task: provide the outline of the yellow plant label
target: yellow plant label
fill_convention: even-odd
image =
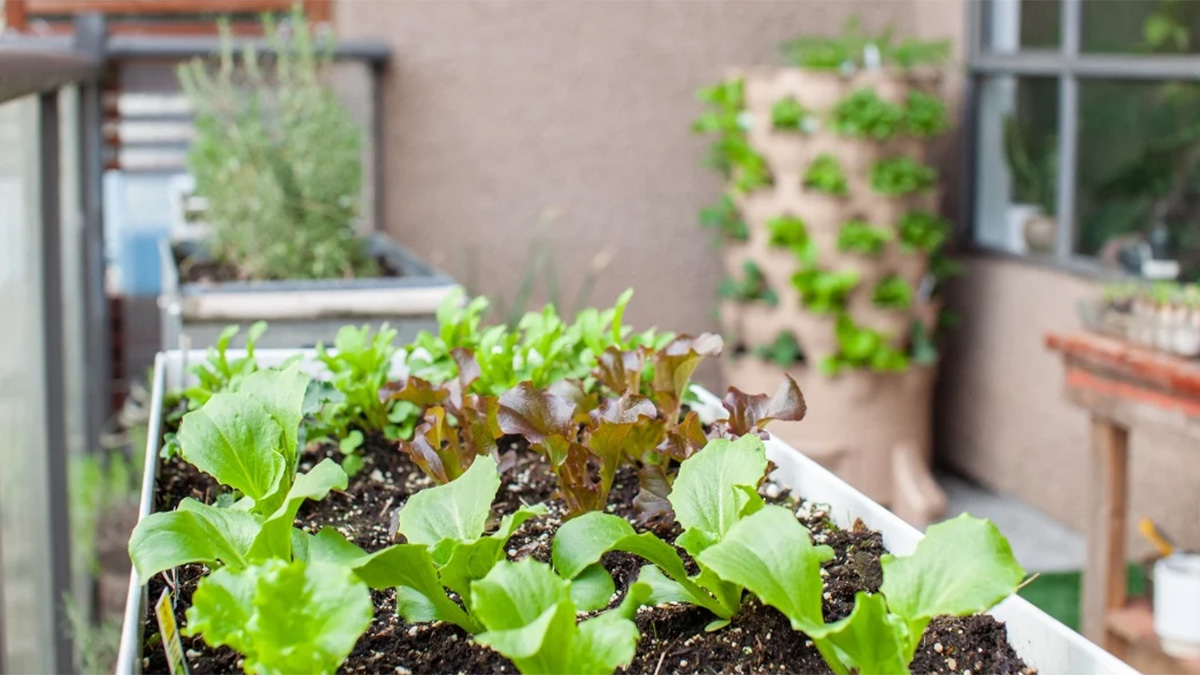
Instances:
[[[189,671],[184,657],[184,653],[173,610],[173,605],[169,589],[164,589],[155,607],[156,615],[162,641],[171,675],[188,675]]]

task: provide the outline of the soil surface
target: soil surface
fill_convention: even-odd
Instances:
[[[193,283],[205,285],[212,285],[229,282],[246,281],[253,280],[243,270],[234,265],[207,259],[203,259],[182,257],[177,254],[176,259],[182,283]],[[376,256],[374,260],[378,273],[371,278],[386,278],[403,276],[403,272],[392,264],[388,259],[382,256]]]
[[[830,673],[818,652],[805,636],[792,630],[783,614],[750,598],[728,627],[712,633],[703,630],[714,618],[705,609],[677,604],[640,610],[636,619],[643,635],[628,673]],[[375,618],[341,668],[341,673],[517,673],[508,659],[473,643],[468,633],[448,623],[409,624],[395,614],[394,590],[374,591]],[[317,503],[307,502],[296,525],[310,531],[332,525],[365,550],[377,550],[391,543],[392,514],[413,494],[433,483],[392,444],[378,436],[368,436],[362,448],[366,466],[346,487]],[[833,547],[835,557],[823,565],[826,588],[823,610],[827,622],[849,615],[857,590],[877,591],[882,580],[879,556],[885,552],[880,534],[857,524],[849,530],[839,529],[828,520],[824,507],[792,498],[783,488],[768,482],[761,491],[768,501],[792,508],[817,541]],[[912,663],[913,672],[1033,674],[1009,646],[1003,625],[987,615],[962,618],[940,617],[931,623]],[[506,550],[510,559],[529,557],[549,562],[553,535],[563,520],[565,506],[554,494],[555,480],[547,464],[525,448],[522,439],[501,439],[503,482],[492,511],[496,519],[526,504],[546,503],[550,514],[530,520],[511,538]],[[171,509],[183,496],[214,502],[221,487],[179,459],[171,459],[161,465],[156,508]],[[209,648],[200,637],[182,639],[191,673],[240,673],[240,657],[229,648]],[[160,575],[149,582],[151,604],[168,584],[175,589],[175,614],[182,627],[191,594],[206,571],[199,565],[178,568],[169,580]],[[616,477],[607,510],[634,521],[637,478],[632,470],[622,469]],[[627,553],[609,553],[603,560],[621,596],[645,562]],[[144,672],[167,672],[166,661],[152,613],[145,620]],[[303,471],[325,458],[341,456],[334,445],[310,445],[302,459]],[[677,524],[649,528],[671,543],[679,533]]]

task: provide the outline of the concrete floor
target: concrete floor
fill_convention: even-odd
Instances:
[[[1083,569],[1086,549],[1084,534],[1070,528],[1039,510],[1014,498],[990,492],[978,485],[951,474],[936,473],[935,477],[947,495],[947,518],[963,512],[992,520],[1009,540],[1017,559],[1028,572],[1045,572]]]

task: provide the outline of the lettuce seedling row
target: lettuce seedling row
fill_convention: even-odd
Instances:
[[[669,604],[634,611],[615,602],[634,584],[647,561],[627,551],[613,550],[599,558],[612,577],[613,604],[603,619],[619,627],[630,616],[642,635],[627,672],[687,673],[732,670],[740,665],[744,672],[830,672],[818,649],[781,614],[748,592],[729,625],[715,629],[712,610],[690,604]],[[822,563],[824,621],[832,622],[852,614],[858,590],[876,591],[884,582],[880,560],[887,550],[906,555],[916,547],[920,534],[791,448],[775,440],[766,441],[767,453],[778,469],[756,492],[769,508],[785,508],[815,535],[813,544],[831,547],[831,557]],[[913,672],[940,670],[983,672],[1131,672],[1126,666],[1019,598],[1011,597],[987,615],[933,619],[915,653]],[[365,463],[344,489],[335,489],[323,500],[304,503],[296,523],[309,532],[328,525],[368,552],[391,544],[398,524],[393,514],[414,496],[436,483],[382,435],[368,435],[357,450]],[[414,672],[518,672],[512,660],[473,641],[471,635],[452,623],[409,623],[396,614],[397,594],[394,588],[370,591],[375,614],[340,669],[344,672],[381,672],[402,668]],[[493,520],[535,504],[546,504],[548,514],[528,520],[503,545],[503,558],[551,562],[554,536],[568,510],[564,502],[551,498],[558,482],[546,461],[529,448],[525,438],[504,436],[497,449],[504,465],[492,511]],[[185,497],[211,502],[217,483],[178,458],[159,459],[164,392],[185,385],[185,363],[201,360],[198,353],[166,352],[157,361],[141,517],[171,509]],[[166,587],[165,575],[155,575],[145,587],[134,571],[117,672],[165,672],[166,664],[148,602]],[[192,672],[238,672],[247,665],[243,657],[227,647],[211,648],[200,637],[183,639]],[[604,513],[635,523],[639,476],[624,466],[614,476]],[[167,575],[175,591],[177,619],[181,624],[205,569],[199,565],[181,565]],[[548,567],[530,563],[497,570],[497,579],[512,577],[557,588]],[[343,452],[328,442],[298,457],[297,474],[305,473]],[[709,425],[724,413],[717,398],[698,388],[691,406]],[[677,523],[658,520],[637,529],[673,543],[684,532]],[[597,667],[556,661],[541,662],[536,654],[517,659],[527,673],[539,668]],[[263,366],[284,362],[298,353],[259,349],[257,356]],[[551,595],[536,610],[575,606],[573,597]],[[263,572],[266,583],[296,571],[279,562]],[[493,631],[502,628],[506,617],[481,612],[478,619]],[[313,375],[323,369],[312,353],[302,353],[301,367]],[[516,648],[497,633],[481,640],[501,650]],[[559,641],[584,640],[583,634],[554,633]],[[698,572],[694,559],[683,554],[689,575]]]

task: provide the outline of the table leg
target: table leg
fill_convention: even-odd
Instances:
[[[1117,641],[1109,639],[1106,627],[1106,617],[1109,610],[1124,606],[1126,599],[1126,546],[1128,429],[1112,420],[1093,415],[1091,427],[1093,449],[1090,494],[1090,525],[1088,533],[1088,557],[1083,576],[1082,629],[1088,639],[1115,653],[1120,647]]]

